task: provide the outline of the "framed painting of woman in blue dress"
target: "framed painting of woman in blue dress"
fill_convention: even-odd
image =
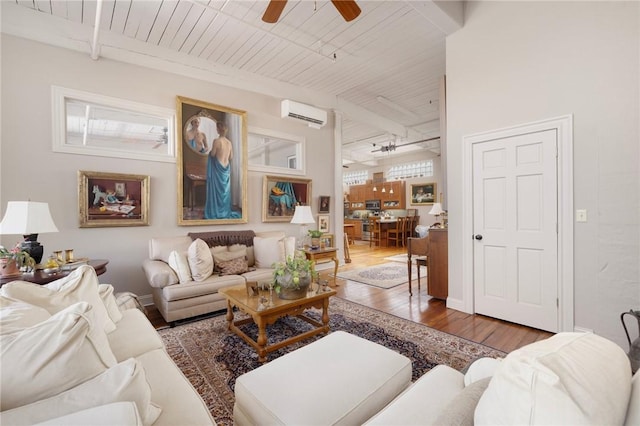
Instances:
[[[247,139],[246,112],[232,108],[178,96],[177,100],[178,158],[178,225],[187,225],[230,224],[248,222],[247,206]]]

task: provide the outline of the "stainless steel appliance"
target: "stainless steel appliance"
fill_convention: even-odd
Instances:
[[[369,241],[370,239],[370,228],[369,221],[366,219],[364,219],[362,223],[362,240],[365,241]]]
[[[381,206],[381,200],[366,200],[365,203],[365,208],[368,210],[380,210]]]

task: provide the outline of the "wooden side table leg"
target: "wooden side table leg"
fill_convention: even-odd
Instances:
[[[337,254],[336,254],[333,259],[335,265],[334,268],[334,286],[338,286],[337,281],[337,275],[339,263],[338,261]]]

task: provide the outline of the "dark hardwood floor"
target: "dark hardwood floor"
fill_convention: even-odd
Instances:
[[[422,277],[421,288],[418,292],[416,276],[413,282],[413,296],[409,296],[407,284],[388,289],[382,289],[360,283],[338,279],[337,294],[341,298],[371,307],[375,309],[431,327],[505,352],[509,352],[535,341],[550,337],[552,333],[535,329],[480,315],[472,315],[446,308],[444,301],[430,298],[426,293],[426,279]],[[340,271],[389,262],[383,258],[406,252],[405,248],[370,248],[368,243],[358,241],[350,247],[350,255],[352,262],[342,266]],[[167,325],[154,307],[147,307],[148,315],[154,326],[159,327]],[[320,279],[328,279],[331,284],[334,280],[328,277],[328,272],[323,272]]]

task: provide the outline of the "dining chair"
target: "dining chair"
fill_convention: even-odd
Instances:
[[[389,247],[392,240],[396,247],[405,246],[405,227],[407,222],[407,218],[403,217],[398,217],[394,228],[389,228],[387,231],[387,247]]]

